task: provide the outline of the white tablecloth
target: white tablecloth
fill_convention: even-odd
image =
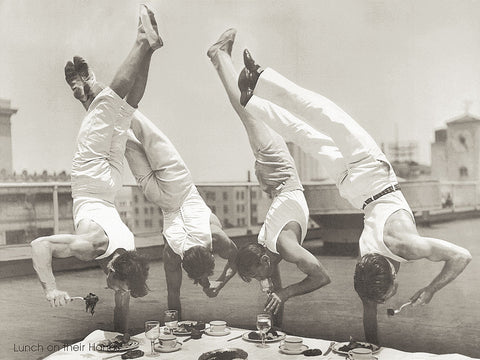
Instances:
[[[231,328],[231,333],[223,337],[203,335],[201,339],[197,340],[190,340],[183,344],[181,350],[170,353],[161,353],[157,359],[166,360],[178,359],[187,360],[197,360],[202,353],[221,348],[240,348],[247,352],[249,360],[271,360],[284,359],[293,360],[300,359],[305,360],[310,358],[303,355],[288,355],[279,352],[279,342],[269,343],[270,347],[266,349],[258,348],[255,343],[247,342],[241,338],[227,342],[228,338],[229,339],[250,331],[245,329]],[[100,360],[113,354],[88,350],[95,347],[89,345],[107,338],[112,338],[119,333],[108,332],[100,330],[96,330],[90,334],[82,341],[50,355],[45,359],[52,360],[68,360],[81,359]],[[439,359],[450,360],[473,359],[462,355],[454,354],[437,355],[428,353],[409,353],[389,348],[383,348],[375,356],[380,360],[406,360]],[[304,343],[311,348],[318,348],[325,352],[329,345],[330,341],[318,339],[304,338]],[[139,349],[143,350],[147,355],[150,351],[150,341],[146,339],[144,333],[133,336],[140,341],[140,345]],[[311,357],[311,359],[333,360],[346,358],[343,356],[332,352],[325,357],[323,356]],[[185,337],[178,337],[181,343]],[[116,360],[121,359],[119,356],[111,360]],[[139,359],[150,359],[145,356]]]

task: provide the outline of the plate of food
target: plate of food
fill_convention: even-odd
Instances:
[[[378,353],[381,349],[381,347],[377,345],[366,342],[355,341],[352,339],[348,342],[336,343],[332,348],[333,352],[344,355],[348,355],[348,352],[353,349],[358,348],[366,348],[372,350],[373,355],[374,354]]]
[[[285,338],[286,334],[280,331],[270,330],[269,330],[266,335],[265,340],[266,343],[273,342],[281,341]],[[250,332],[246,332],[242,335],[242,339],[246,341],[259,343],[262,342],[261,334],[257,331],[252,331]]]
[[[95,351],[112,352],[121,352],[138,348],[139,346],[139,340],[129,337],[131,336],[127,333],[123,335],[118,335],[113,338],[109,339],[102,340],[95,343]]]
[[[200,356],[198,360],[242,360],[248,358],[248,353],[241,349],[237,348],[225,348],[221,349],[218,349],[204,353]]]
[[[192,329],[199,323],[196,321],[181,321],[179,322],[178,323],[177,328],[173,329],[173,334],[177,336],[186,336],[191,335]]]

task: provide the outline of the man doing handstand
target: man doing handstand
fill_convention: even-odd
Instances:
[[[138,110],[133,113],[125,154],[130,168],[138,184],[147,199],[161,208],[163,213],[163,234],[166,240],[163,254],[164,268],[166,276],[169,309],[181,311],[180,292],[182,280],[182,266],[193,281],[200,284],[208,297],[215,297],[236,272],[235,260],[237,249],[235,245],[223,230],[220,222],[207,206],[199,194],[189,171],[180,155],[167,136]],[[210,282],[208,278],[213,274],[215,263],[213,252],[228,260],[218,280]],[[150,58],[146,56],[145,63],[136,85],[142,88],[146,85]],[[83,59],[77,58],[77,70],[86,74],[89,78],[94,79],[94,74]],[[88,108],[88,101],[83,101],[84,107]],[[93,98],[95,94],[91,93],[86,98]],[[90,87],[86,86],[84,90],[89,91]],[[102,87],[97,83],[96,88]]]
[[[232,105],[246,129],[255,159],[255,169],[257,178],[261,187],[273,200],[258,236],[258,242],[239,249],[237,257],[237,269],[241,278],[247,282],[254,278],[260,281],[268,278],[272,280],[273,288],[265,304],[265,311],[276,314],[275,325],[281,327],[284,304],[289,298],[311,292],[328,284],[330,279],[325,268],[310,252],[301,246],[306,234],[309,215],[308,209],[294,161],[282,137],[271,129],[261,120],[266,114],[259,114],[255,117],[246,112],[239,102],[240,93],[236,85],[238,76],[231,59],[231,52],[236,33],[236,29],[228,29],[207,52],[224,86]],[[278,264],[283,259],[288,262],[296,264],[300,271],[308,275],[302,281],[282,288]]]
[[[383,153],[368,133],[346,113],[330,100],[295,84],[270,68],[264,70],[253,61],[246,49],[244,55],[245,68],[240,75],[238,84],[241,91],[240,101],[251,116],[261,118],[287,140],[294,142],[320,160],[337,184],[340,194],[356,208],[364,210],[364,228],[359,241],[361,259],[355,269],[354,286],[364,305],[364,328],[367,341],[378,344],[377,327],[377,304],[384,302],[396,293],[397,285],[395,277],[401,263],[424,258],[436,262],[444,262],[442,270],[428,285],[415,293],[410,299],[414,306],[428,304],[436,292],[455,279],[465,268],[472,258],[468,250],[443,240],[420,236],[417,230],[412,212],[400,190],[394,171]],[[285,110],[295,116],[285,116]]]
[[[132,115],[145,90],[135,85],[146,56],[163,45],[156,29],[153,13],[142,5],[140,12],[140,23],[135,43],[129,54],[118,70],[109,87],[99,91],[90,101],[87,113],[81,124],[72,165],[72,191],[75,234],[58,234],[39,238],[31,242],[33,265],[45,292],[46,298],[52,306],[63,306],[71,301],[67,292],[58,290],[52,270],[52,258],[64,258],[73,256],[84,261],[98,260],[107,276],[107,284],[115,293],[114,327],[116,331],[126,331],[128,327],[128,305],[129,293],[134,297],[144,297],[148,291],[146,281],[148,274],[148,266],[145,260],[136,253],[133,235],[122,221],[114,205],[115,194],[122,187],[123,156]],[[83,79],[75,70],[75,65],[70,61],[65,68],[66,80],[74,90],[75,96],[81,100],[87,100],[83,84],[91,79]],[[96,84],[89,83],[88,89],[92,91]]]

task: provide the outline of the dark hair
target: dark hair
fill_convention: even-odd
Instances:
[[[137,251],[127,251],[119,253],[121,254],[113,261],[112,266],[114,270],[113,278],[126,282],[129,288],[131,296],[135,298],[145,296],[148,292],[148,286],[145,284],[148,276],[149,268],[147,261],[143,256],[139,255]]]
[[[215,262],[214,257],[210,251],[210,250],[203,246],[198,245],[192,247],[185,251],[182,262],[183,269],[186,271],[190,279],[194,280],[194,283],[197,284],[199,279],[206,275],[209,276],[213,275],[213,271],[215,266]]]
[[[260,266],[262,256],[266,254],[265,248],[261,245],[257,243],[252,243],[240,248],[237,254],[236,263],[238,273],[242,280],[246,282],[251,282],[251,274],[250,270],[254,267]]]
[[[354,287],[360,298],[380,302],[384,301],[385,295],[391,287],[394,281],[394,277],[392,273],[391,266],[388,260],[383,256],[379,254],[365,254],[357,265],[356,265],[354,277]]]

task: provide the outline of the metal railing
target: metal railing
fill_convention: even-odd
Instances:
[[[37,236],[73,232],[70,183],[66,182],[48,182],[46,183],[0,183],[0,246],[14,244],[27,244]],[[217,216],[229,235],[243,235],[259,231],[272,200],[260,190],[258,183],[246,182],[236,183],[201,183],[197,184],[200,193],[207,204]],[[402,190],[414,211],[419,211],[444,209],[451,211],[480,210],[480,182],[408,181],[401,184]],[[131,229],[136,236],[161,231],[162,216],[159,208],[146,200],[140,190],[135,186],[126,185],[123,190],[124,194],[117,198],[116,205],[124,221]],[[356,212],[347,202],[338,195],[335,185],[322,183],[309,182],[304,184],[307,201],[311,215],[326,214],[341,214]]]

